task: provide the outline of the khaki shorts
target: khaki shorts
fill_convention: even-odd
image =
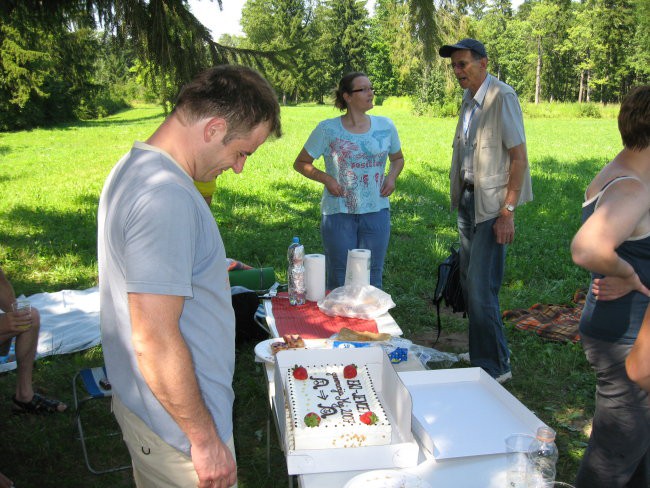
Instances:
[[[114,394],[112,398],[114,414],[121,428],[124,440],[129,450],[132,461],[134,478],[137,488],[195,488],[198,484],[198,476],[190,457],[170,446],[149,428],[139,417],[134,414]],[[232,436],[226,444],[235,458],[234,440]],[[236,488],[237,484],[232,486]]]

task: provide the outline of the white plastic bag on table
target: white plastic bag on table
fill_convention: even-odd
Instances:
[[[441,369],[450,368],[451,366],[459,361],[458,355],[456,354],[439,351],[435,349],[415,344],[411,344],[409,347],[409,351],[415,355],[426,369]]]
[[[346,285],[333,290],[323,299],[317,302],[318,306],[322,312],[328,315],[366,319],[373,319],[387,313],[389,309],[396,307],[390,295],[383,291],[371,285]]]

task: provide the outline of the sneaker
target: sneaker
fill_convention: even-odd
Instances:
[[[505,373],[495,378],[495,379],[499,384],[503,384],[508,381],[512,379],[512,373],[513,372],[509,371]]]
[[[462,353],[458,354],[458,358],[459,360],[467,363],[471,363],[470,359],[470,355],[469,352],[465,352],[467,353]]]

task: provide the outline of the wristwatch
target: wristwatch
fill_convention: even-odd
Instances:
[[[511,204],[506,203],[504,206],[504,207],[507,211],[511,212],[511,213],[515,211],[515,206]]]

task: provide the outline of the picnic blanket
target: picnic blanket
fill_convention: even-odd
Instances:
[[[532,331],[542,338],[553,341],[564,342],[570,341],[575,343],[580,340],[579,329],[579,323],[586,296],[585,291],[581,289],[575,292],[572,304],[564,305],[542,304],[538,303],[527,309],[520,309],[504,311],[502,315],[503,319],[514,322],[516,329]]]
[[[356,331],[363,331],[378,332],[376,321],[345,317],[335,317],[327,315],[321,312],[316,302],[308,301],[302,306],[290,306],[287,293],[281,293],[272,300],[273,315],[279,336],[286,334],[300,334],[303,339],[328,338],[339,332],[341,328],[346,327]]]
[[[40,293],[27,297],[31,305],[39,310],[41,317],[41,327],[37,352],[37,358],[57,354],[62,354],[80,351],[98,345],[101,341],[99,321],[99,291],[97,286],[86,290],[64,290],[53,293]],[[12,341],[10,352],[8,356],[0,356],[0,373],[11,370],[16,368],[14,349],[15,341]]]

